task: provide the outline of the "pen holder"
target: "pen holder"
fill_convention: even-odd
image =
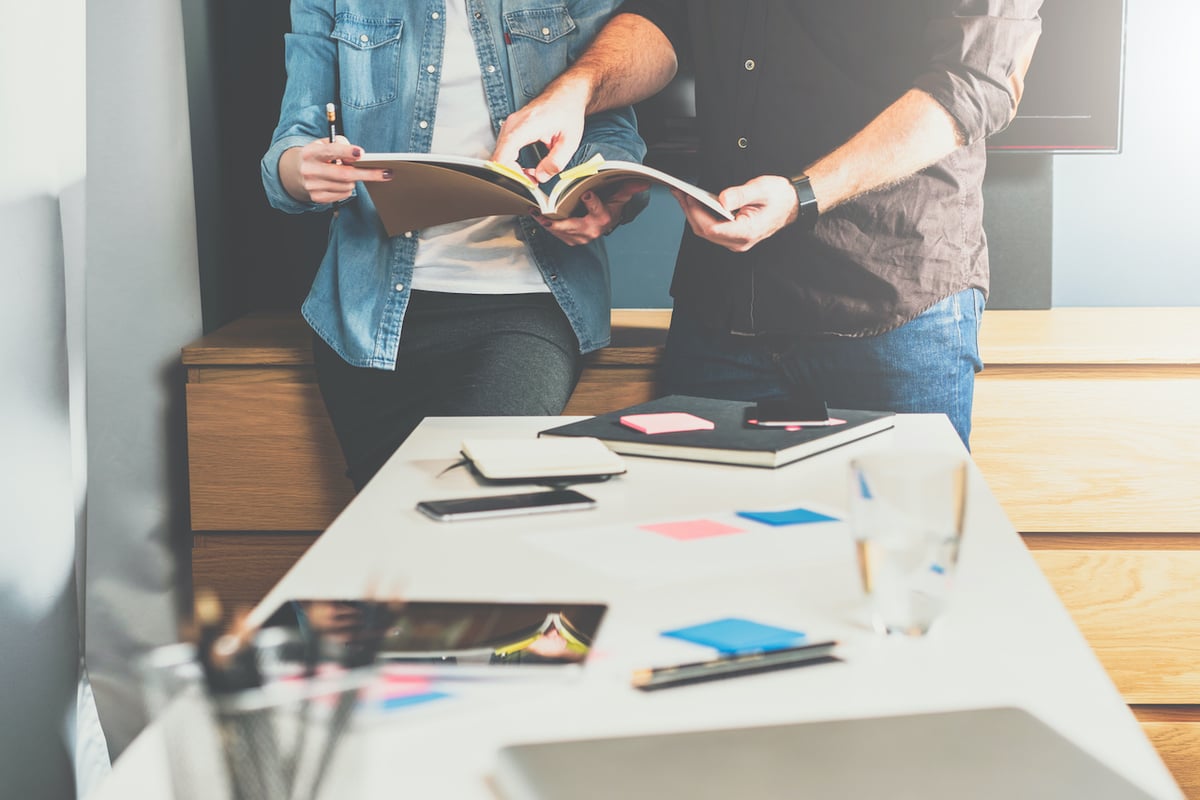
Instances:
[[[354,742],[361,734],[360,695],[376,673],[371,667],[350,671],[324,671],[314,676],[306,675],[302,664],[281,658],[287,642],[273,635],[270,641],[257,641],[255,651],[260,663],[261,685],[233,692],[212,690],[193,644],[173,644],[153,650],[141,663],[147,713],[160,730],[175,800],[317,800],[358,796],[362,764],[355,763],[364,749]]]

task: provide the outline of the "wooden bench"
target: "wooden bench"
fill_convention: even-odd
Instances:
[[[972,448],[978,465],[1042,568],[1189,797],[1200,798],[1200,537],[1200,309],[1062,308],[1043,311],[987,311],[980,344],[986,366],[977,383]],[[307,329],[295,314],[258,313],[233,323],[185,347],[194,585],[213,587],[230,605],[255,603],[348,502],[353,493],[314,381]],[[649,399],[655,394],[655,373],[670,311],[614,310],[614,345],[592,356],[566,413],[590,415]]]

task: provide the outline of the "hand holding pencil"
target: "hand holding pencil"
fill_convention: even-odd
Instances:
[[[335,112],[328,103],[325,113],[329,128],[328,136],[316,139],[302,147],[294,147],[285,151],[279,160],[279,174],[284,187],[292,197],[303,202],[330,204],[348,200],[357,181],[386,181],[392,179],[391,171],[383,169],[358,169],[350,166],[363,156],[363,148],[353,144],[343,135],[337,132]]]

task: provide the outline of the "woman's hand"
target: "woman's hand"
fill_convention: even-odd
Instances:
[[[357,181],[388,181],[393,177],[390,169],[359,169],[349,165],[363,157],[363,148],[351,144],[344,136],[337,136],[334,142],[318,138],[307,145],[286,150],[280,158],[279,169],[282,183],[288,194],[299,201],[327,204],[344,200],[350,197]]]
[[[620,224],[625,205],[637,194],[650,188],[650,183],[642,181],[627,181],[620,185],[608,198],[603,200],[594,192],[586,192],[581,199],[587,211],[586,215],[557,220],[552,220],[539,214],[533,214],[534,218],[554,236],[569,245],[575,246],[585,244],[610,233]]]

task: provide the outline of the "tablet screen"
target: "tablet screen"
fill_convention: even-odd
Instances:
[[[300,648],[311,647],[311,653],[320,661],[340,661],[348,649],[367,641],[377,661],[486,666],[576,664],[585,661],[607,607],[602,604],[574,603],[526,603],[479,601],[423,601],[391,602],[365,600],[293,600],[286,603],[270,617],[264,627],[283,627],[296,633]]]

